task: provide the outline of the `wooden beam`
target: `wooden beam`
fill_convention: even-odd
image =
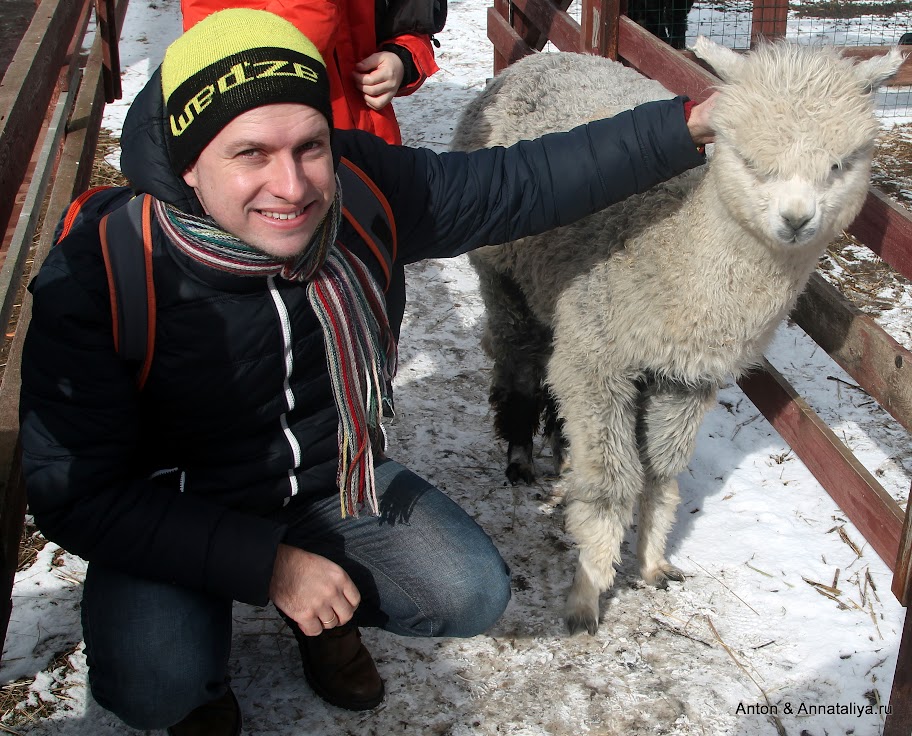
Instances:
[[[895,569],[905,515],[898,505],[775,368],[764,360],[763,368],[739,380],[739,385],[790,446],[890,569]]]
[[[34,17],[0,85],[0,230],[5,230],[13,208],[13,202],[25,175],[41,129],[34,122],[43,118],[55,93],[59,71],[66,61],[66,52],[80,20],[84,4],[89,0],[43,0],[38,7]]]
[[[89,186],[105,101],[102,77],[103,53],[97,38],[85,63],[82,81],[67,128],[66,142],[58,167],[48,206],[48,211],[62,213],[74,197]],[[35,255],[33,270],[40,266],[50,247],[52,233],[43,232]],[[121,28],[128,6],[128,0],[117,0],[116,10],[117,24]]]
[[[893,47],[889,46],[869,46],[853,47],[840,47],[840,52],[844,57],[862,60],[885,54]],[[895,76],[886,82],[884,86],[891,87],[908,86],[912,85],[912,54],[908,54]],[[678,52],[708,70],[713,71],[710,66],[698,58],[692,51],[684,49]],[[747,50],[736,50],[740,53],[747,53]]]
[[[49,182],[54,169],[64,135],[67,118],[71,110],[75,94],[68,91],[59,97],[55,105],[36,165],[35,174],[32,178],[7,252],[0,268],[0,326],[8,325],[20,283],[25,259],[31,247]]]
[[[908,430],[912,431],[912,353],[904,348],[885,332],[877,323],[854,306],[834,287],[816,272],[811,277],[805,290],[800,296],[791,316],[802,329],[819,345],[887,411]]]
[[[847,231],[859,240],[891,266],[907,278],[912,279],[912,218],[907,210],[891,201],[887,196],[872,188],[861,211]]]
[[[503,58],[507,65],[511,64],[525,56],[536,53],[513,29],[495,8],[489,8],[487,14],[487,36],[493,43],[497,54]]]
[[[713,85],[719,84],[719,79],[705,69],[666,44],[627,17],[620,17],[619,22],[619,55],[641,73],[658,81],[674,93],[687,95],[696,102],[701,102],[711,95]]]
[[[522,12],[525,17],[543,31],[551,43],[561,51],[572,52],[581,52],[580,39],[581,28],[579,24],[559,6],[547,0],[516,0],[513,5]],[[561,0],[561,5],[568,5],[567,0]]]
[[[78,78],[73,74],[81,74],[81,66],[80,62],[83,52],[85,37],[89,21],[92,15],[93,6],[91,2],[87,1],[82,3],[82,10],[79,18],[77,21],[75,31],[67,48],[66,57],[68,66],[71,71],[70,77],[68,85],[74,84],[78,82]],[[72,86],[66,86],[62,89],[67,90],[73,89]]]

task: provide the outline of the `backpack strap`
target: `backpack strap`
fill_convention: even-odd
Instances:
[[[86,202],[99,192],[112,189],[112,186],[102,185],[93,187],[81,193],[70,205],[58,226],[58,230],[55,235],[54,242],[58,243],[67,237],[77,222],[82,209]]]
[[[125,205],[104,216],[99,225],[102,250],[109,286],[115,347],[121,359],[139,364],[136,380],[137,387],[142,390],[150,370],[153,356],[156,319],[156,305],[152,265],[151,196],[144,194],[132,199]]]
[[[370,177],[356,165],[343,156],[337,170],[343,193],[343,215],[357,232],[375,257],[384,272],[385,280],[384,293],[388,290],[392,281],[392,267],[396,257],[397,241],[395,222],[389,202]]]

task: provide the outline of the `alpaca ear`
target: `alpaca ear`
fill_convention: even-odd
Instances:
[[[854,67],[854,72],[863,89],[867,92],[873,92],[886,81],[895,75],[904,60],[905,56],[898,47],[893,47],[888,54],[873,57],[858,63]]]
[[[709,64],[723,81],[728,82],[734,81],[746,62],[743,56],[726,47],[716,43],[701,35],[697,38],[692,50],[696,56]]]

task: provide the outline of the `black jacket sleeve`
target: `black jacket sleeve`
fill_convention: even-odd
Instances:
[[[23,352],[20,413],[23,466],[30,510],[45,536],[90,562],[140,576],[254,604],[265,605],[276,551],[285,530],[280,524],[219,506],[209,500],[180,492],[177,483],[166,484],[137,476],[141,442],[139,395],[129,369],[114,351],[110,305],[98,245],[84,229],[53,250],[29,288],[36,298]]]
[[[587,124],[566,133],[555,133],[505,148],[498,147],[476,151],[438,154],[422,149],[404,149],[386,146],[373,137],[354,131],[339,131],[335,133],[340,151],[372,176],[391,203],[398,234],[397,260],[405,264],[426,258],[455,256],[482,246],[498,244],[564,226],[706,162],[689,135],[683,112],[684,97],[671,100],[647,103],[613,117]]]

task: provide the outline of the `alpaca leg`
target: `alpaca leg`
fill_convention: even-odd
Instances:
[[[566,526],[579,546],[579,560],[565,611],[568,630],[573,634],[584,629],[594,634],[598,625],[600,593],[613,585],[624,534],[631,521],[636,500],[642,491],[644,479],[636,444],[635,426],[637,390],[631,377],[604,378],[577,388],[571,395],[567,391],[586,371],[569,370],[562,378],[571,377],[569,384],[559,379],[560,402],[569,444],[570,469],[566,475],[567,489]],[[558,374],[552,361],[552,375]]]
[[[473,264],[480,275],[480,289],[487,309],[487,326],[483,344],[484,350],[494,359],[489,400],[493,409],[496,434],[508,443],[506,477],[514,485],[521,481],[528,483],[534,482],[533,439],[538,430],[544,403],[543,377],[545,363],[550,353],[551,332],[534,317],[518,285],[509,277],[484,267],[473,259]]]
[[[710,386],[694,387],[663,379],[649,382],[642,395],[637,430],[641,456],[646,473],[646,481],[639,512],[638,545],[638,556],[641,578],[650,585],[666,587],[668,580],[684,581],[684,573],[665,559],[665,547],[668,534],[673,524],[679,500],[677,475],[685,469],[693,451],[697,434],[706,410],[714,402],[715,390]]]
[[[573,634],[586,629],[591,635],[596,633],[599,620],[599,599],[600,593],[613,587],[617,567],[620,562],[623,537],[633,518],[634,498],[620,498],[609,502],[600,501],[586,502],[574,499],[568,504],[566,512],[566,526],[579,546],[579,559],[565,609],[566,622],[569,633]]]
[[[560,475],[564,470],[568,444],[564,434],[563,421],[559,414],[556,400],[552,391],[546,388],[547,392],[545,403],[543,433],[548,439],[552,454],[552,461],[555,475]]]
[[[666,479],[662,482],[652,478],[647,480],[644,493],[639,506],[638,546],[637,550],[641,577],[648,584],[665,589],[669,580],[683,582],[685,578],[684,573],[665,559],[665,547],[668,534],[674,522],[679,499],[678,482],[676,478]]]

